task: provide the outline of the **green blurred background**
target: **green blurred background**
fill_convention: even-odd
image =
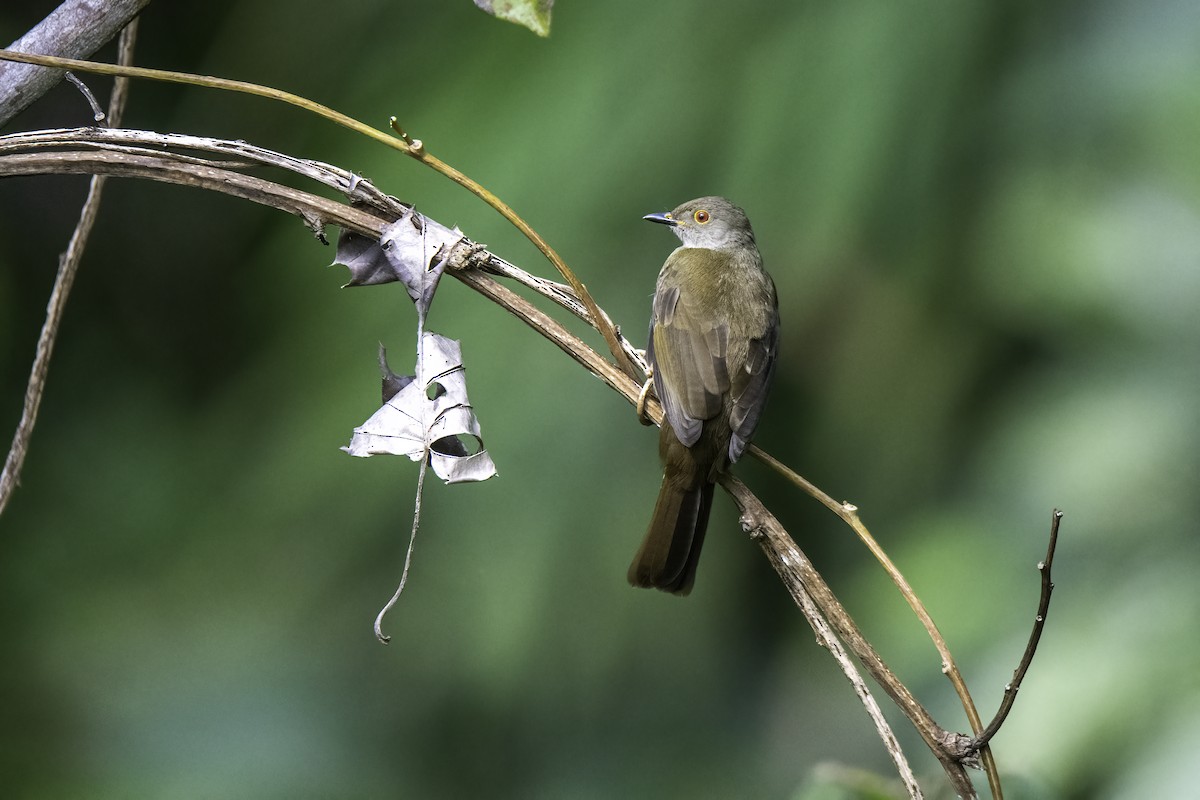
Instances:
[[[143,18],[137,63],[257,81],[300,93],[382,127],[393,113],[433,152],[501,195],[555,246],[621,326],[640,344],[656,272],[674,239],[639,217],[703,194],[724,194],[747,208],[781,297],[783,360],[758,441],[835,496],[851,500],[933,611],[986,717],[995,707],[1029,634],[1052,507],[1066,510],[1051,615],[1035,664],[994,749],[1011,798],[1196,797],[1194,757],[1200,750],[1199,474],[1200,448],[1200,16],[1194,3],[1087,0],[1053,3],[559,2],[549,40],[484,15],[465,0],[327,3],[153,3]],[[404,459],[353,460],[337,450],[378,404],[377,341],[389,346],[398,369],[410,360],[416,318],[400,287],[339,290],[347,275],[294,218],[192,189],[113,181],[67,314],[22,486],[0,523],[0,771],[9,797],[176,797],[827,798],[859,796],[825,783],[844,769],[890,774],[889,761],[856,699],[720,499],[694,594],[685,600],[628,588],[623,575],[647,522],[659,478],[654,433],[638,425],[629,406],[510,317],[451,280],[442,286],[429,327],[462,340],[471,389],[500,478],[452,488],[430,480],[412,578],[379,646],[370,625],[400,574],[417,471]],[[552,269],[489,208],[417,163],[297,111],[223,93],[135,83],[127,126],[235,138],[348,167],[525,267],[549,276]],[[947,727],[966,727],[932,646],[873,560],[834,517],[753,462],[738,469],[776,510],[894,668]],[[0,420],[11,435],[55,266],[86,188],[83,178],[0,182]],[[88,124],[87,109],[72,88],[59,87],[5,130]],[[0,40],[12,41],[56,4],[35,2],[0,7]],[[945,783],[905,720],[888,711],[932,797]]]

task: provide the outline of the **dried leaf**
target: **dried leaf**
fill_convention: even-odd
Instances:
[[[339,236],[334,264],[340,264],[350,269],[352,279],[343,286],[360,286],[381,284],[400,280],[389,264],[378,241],[343,228]]]
[[[447,228],[411,210],[385,228],[378,242],[357,234],[343,230],[339,238],[334,264],[346,266],[351,271],[351,279],[345,286],[367,286],[399,281],[404,283],[410,297],[416,305],[419,318],[423,323],[444,268],[450,247],[463,238],[461,231]]]
[[[391,370],[386,359],[386,349],[380,343],[379,354],[379,364],[382,375],[382,402],[386,403],[407,386],[415,380],[415,376],[409,375],[401,376]]]
[[[521,25],[531,30],[541,37],[549,37],[551,14],[555,0],[475,0],[476,6],[495,17]]]
[[[417,375],[399,388],[369,420],[355,430],[349,446],[343,449],[351,455],[363,457],[379,454],[405,455],[415,462],[427,458],[435,473],[448,483],[485,480],[496,474],[495,466],[483,445],[478,421],[469,402],[459,342],[431,332],[424,332],[420,340]],[[390,370],[381,354],[385,393],[404,382]]]

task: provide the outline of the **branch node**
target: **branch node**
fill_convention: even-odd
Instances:
[[[760,520],[748,509],[744,510],[739,519],[739,523],[743,532],[747,534],[752,541],[760,542],[767,537],[766,525]]]
[[[323,219],[315,214],[307,210],[301,210],[300,213],[301,218],[305,225],[313,233],[314,237],[324,245],[328,245],[329,241],[325,233],[325,224]]]
[[[458,272],[479,269],[486,271],[486,265],[491,255],[484,244],[478,243],[463,237],[452,244],[445,258],[447,271]]]
[[[409,133],[404,130],[394,115],[389,118],[389,124],[393,131],[397,133],[404,143],[408,146],[409,154],[416,157],[423,155],[423,143],[421,140],[412,138]]]

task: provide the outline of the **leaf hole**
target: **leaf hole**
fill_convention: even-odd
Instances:
[[[431,449],[439,454],[456,457],[468,457],[476,454],[484,450],[482,440],[470,434],[458,434],[438,439],[432,443]]]
[[[429,400],[434,400],[446,394],[447,390],[438,382],[434,381],[427,386],[426,395]]]

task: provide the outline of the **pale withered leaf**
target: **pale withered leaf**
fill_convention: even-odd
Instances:
[[[334,265],[340,264],[347,267],[351,273],[351,279],[344,286],[360,286],[381,284],[401,280],[392,270],[378,241],[354,232],[343,229],[339,235]]]
[[[415,462],[427,457],[435,473],[448,483],[485,480],[496,474],[495,466],[483,445],[479,423],[469,402],[459,342],[431,332],[425,332],[421,336],[417,376],[401,388],[364,424],[356,428],[349,446],[342,449],[354,456],[364,457],[379,454],[405,455]],[[400,383],[383,361],[385,392],[390,381],[393,387]]]
[[[379,363],[382,376],[382,402],[386,403],[406,386],[415,380],[415,376],[409,375],[401,376],[391,370],[386,359],[386,348],[380,343],[379,354]]]
[[[351,271],[351,279],[345,286],[365,286],[400,281],[404,283],[410,297],[416,305],[419,318],[424,320],[443,271],[450,247],[462,238],[461,230],[447,228],[412,210],[385,227],[378,242],[345,230],[340,234],[334,263],[346,266]]]

